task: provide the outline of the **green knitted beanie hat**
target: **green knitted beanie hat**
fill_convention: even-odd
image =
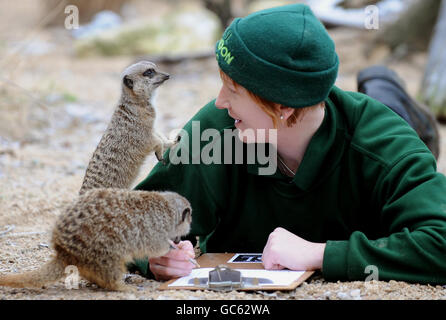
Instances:
[[[216,57],[220,68],[236,82],[252,92],[270,101],[282,104],[289,107],[300,108],[316,104],[326,99],[336,79],[339,62],[334,43],[321,23],[314,15],[308,6],[300,3],[267,9],[253,13],[243,18],[236,18],[225,31],[221,39],[216,43]]]

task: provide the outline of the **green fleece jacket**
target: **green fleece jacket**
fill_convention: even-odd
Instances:
[[[333,87],[327,99],[324,120],[310,142],[294,178],[289,178],[277,171],[271,175],[259,175],[259,162],[252,164],[191,164],[157,164],[145,180],[135,188],[141,190],[172,190],[184,196],[191,202],[193,213],[191,236],[198,236],[202,252],[262,252],[270,233],[277,227],[282,227],[311,242],[326,242],[322,272],[326,280],[365,280],[372,270],[379,271],[373,275],[380,280],[399,280],[411,282],[438,284],[446,283],[446,180],[444,175],[436,171],[436,159],[410,126],[389,108],[361,93],[349,92]],[[189,133],[189,141],[184,141],[192,149],[192,121],[200,121],[200,130],[213,127],[223,134],[223,129],[234,129],[234,120],[229,117],[226,110],[217,109],[212,101],[200,110],[183,128]],[[209,142],[202,141],[200,148],[204,148]],[[191,150],[189,160],[194,155]]]

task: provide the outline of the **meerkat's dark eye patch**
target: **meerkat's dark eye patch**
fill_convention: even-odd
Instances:
[[[152,68],[148,69],[143,73],[143,77],[144,76],[152,78],[156,73],[154,69]]]
[[[182,221],[185,221],[187,217],[191,214],[191,212],[190,208],[187,208],[183,211],[182,216]]]
[[[133,80],[132,80],[127,76],[125,76],[123,80],[124,85],[130,89],[133,89]]]

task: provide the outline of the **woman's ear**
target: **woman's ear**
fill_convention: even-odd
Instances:
[[[279,116],[282,122],[283,121],[285,124],[287,120],[294,112],[296,110],[293,108],[288,107],[281,105],[279,107]]]

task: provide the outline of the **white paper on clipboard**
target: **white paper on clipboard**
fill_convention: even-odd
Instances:
[[[241,277],[260,278],[269,280],[269,283],[265,286],[288,286],[295,281],[306,272],[304,271],[278,270],[250,269],[235,269],[241,272]],[[193,287],[194,285],[193,278],[205,278],[209,275],[209,271],[213,270],[213,268],[199,268],[197,269],[193,269],[190,275],[178,279],[167,286],[172,287],[178,286],[181,287]]]

